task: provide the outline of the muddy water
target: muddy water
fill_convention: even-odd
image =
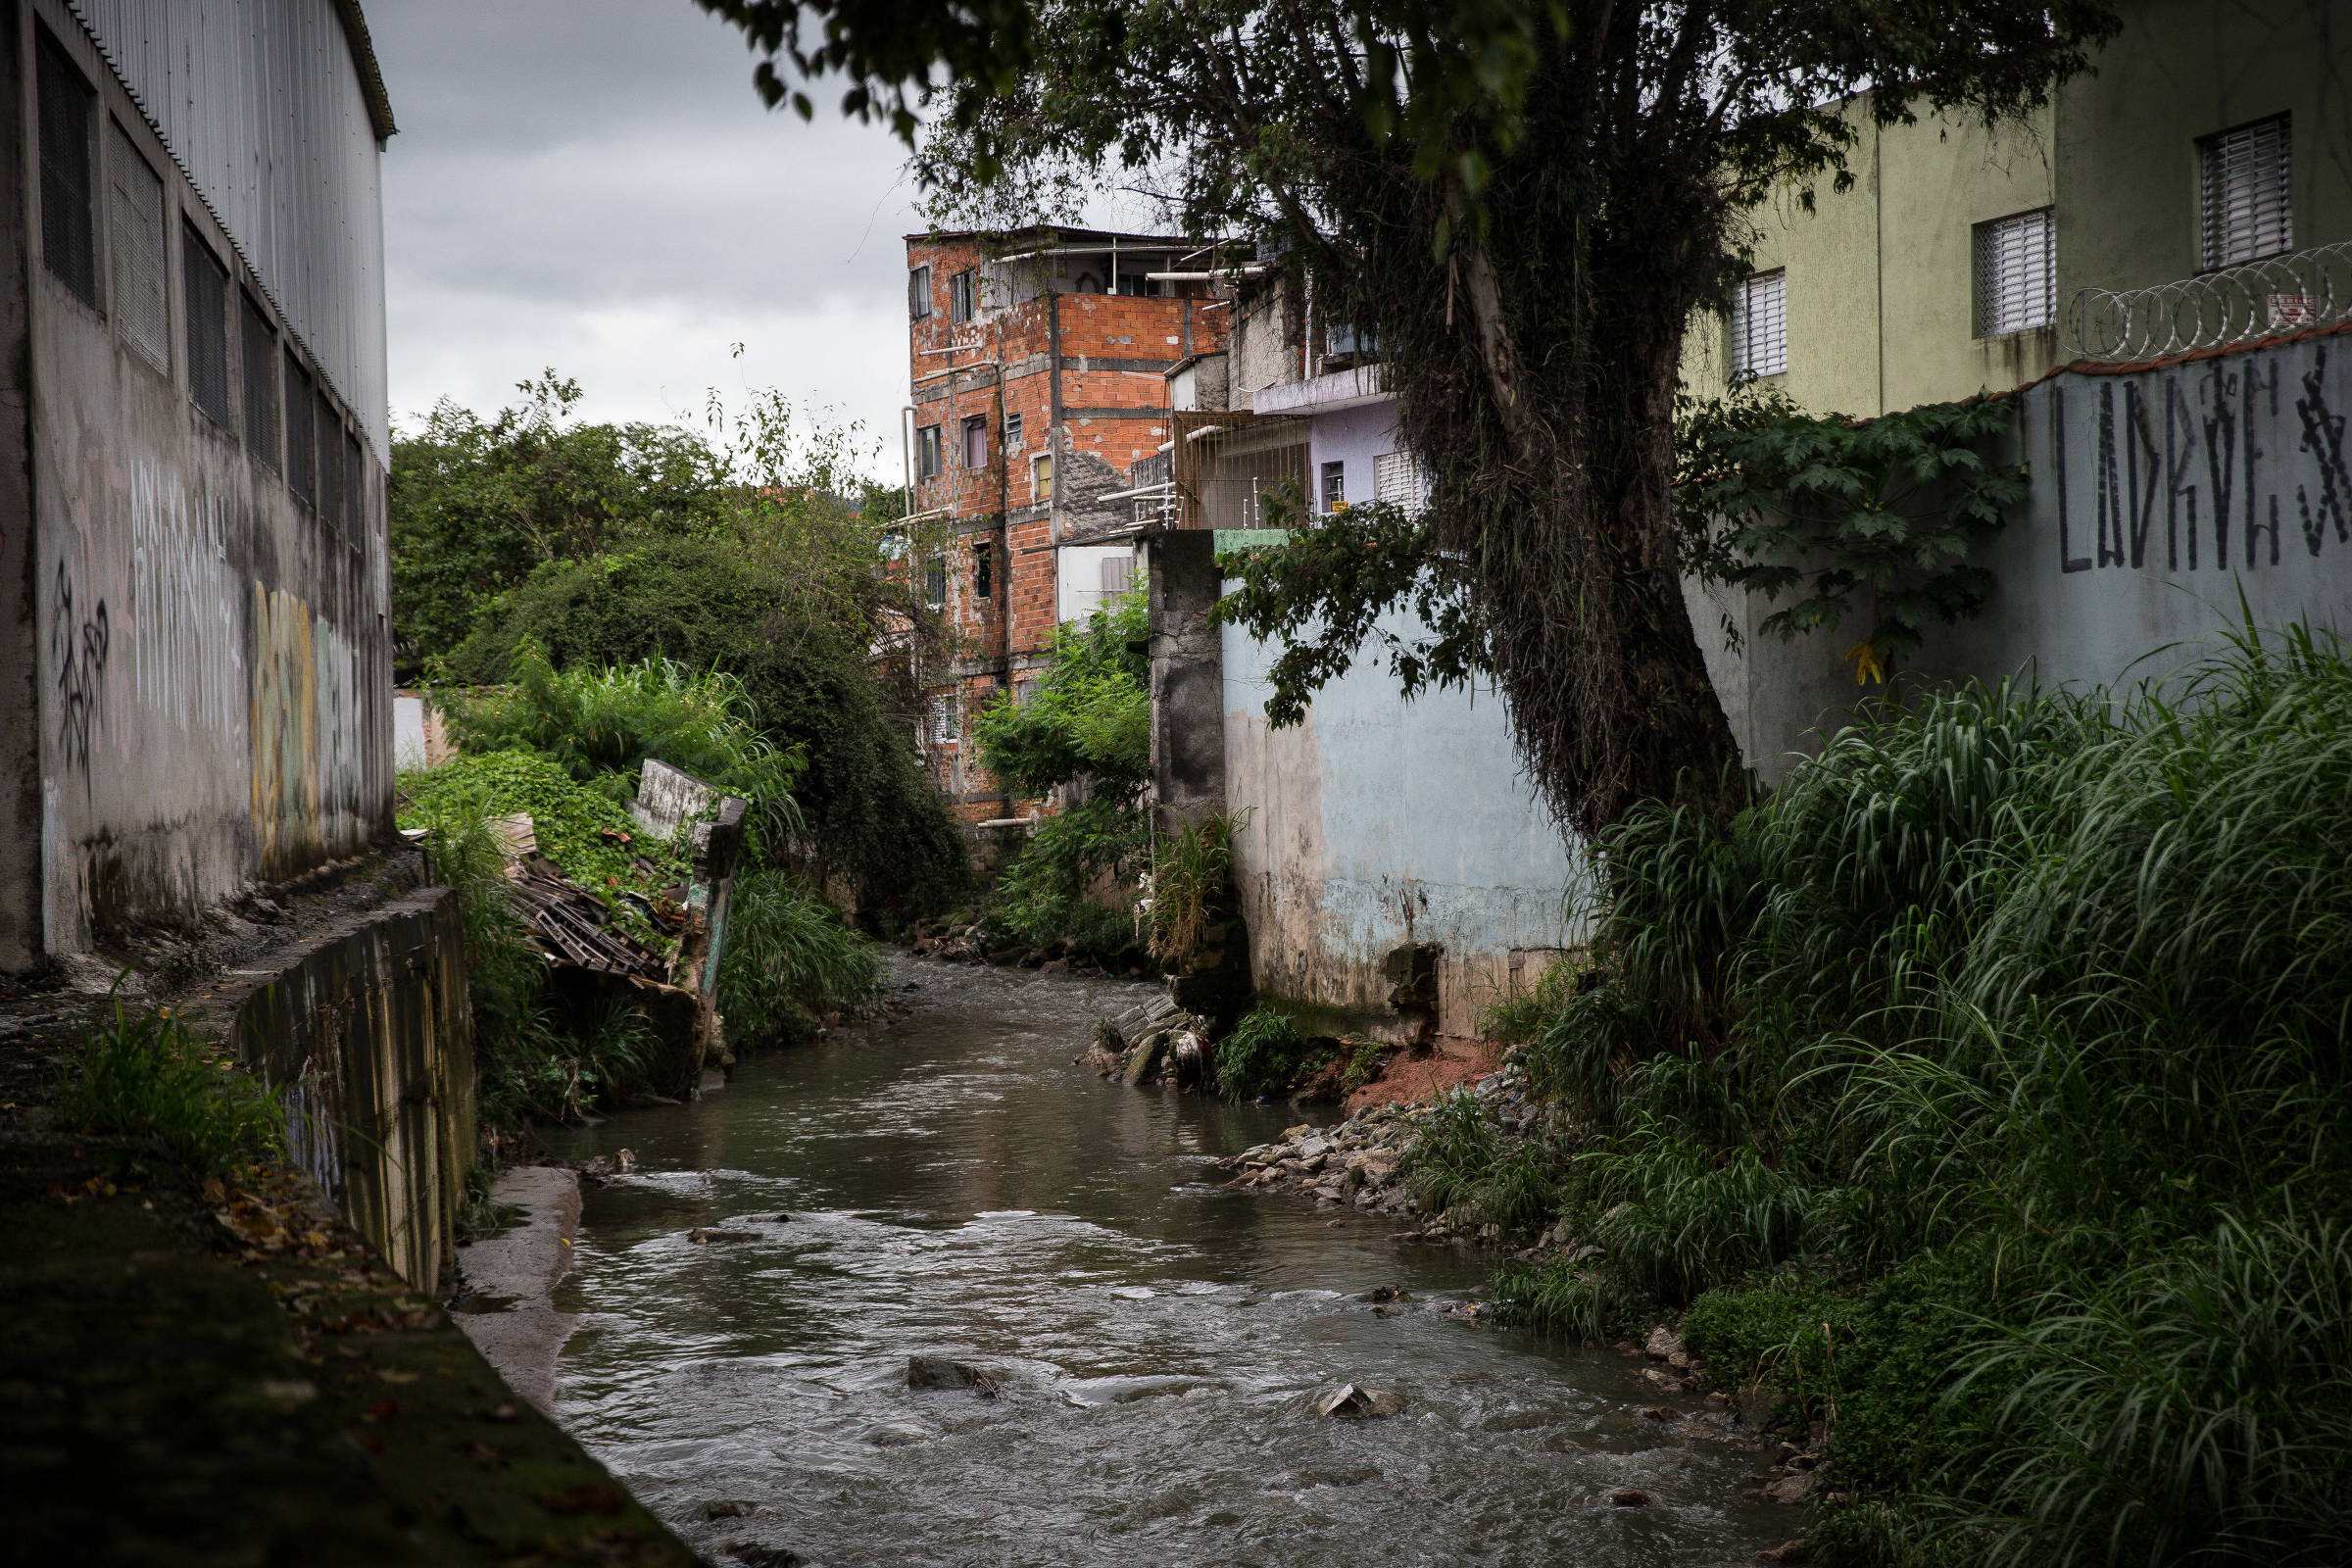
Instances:
[[[1756,1454],[1712,1427],[1649,1420],[1634,1369],[1614,1355],[1568,1352],[1456,1315],[1483,1270],[1463,1253],[1392,1241],[1394,1222],[1221,1190],[1213,1158],[1268,1138],[1296,1113],[1126,1089],[1072,1063],[1096,1018],[1139,995],[1123,984],[901,960],[895,972],[916,1011],[892,1028],[749,1063],[729,1087],[694,1104],[626,1114],[582,1135],[565,1152],[635,1152],[636,1175],[590,1192],[563,1305],[584,1316],[559,1366],[558,1414],[642,1496],[714,1561],[735,1542],[790,1548],[828,1568],[957,1565],[1733,1565],[1789,1534],[1789,1520],[1745,1490]],[[907,1388],[906,1357],[917,1352],[987,1360],[1010,1374],[1004,1397]],[[1313,1415],[1313,1392],[1343,1378],[1402,1393],[1399,1417],[1353,1424]],[[1384,1316],[1359,1298],[1381,1284],[1410,1292],[1404,1311]],[[696,1225],[748,1232],[758,1239],[695,1246]],[[1649,1507],[1612,1507],[1609,1494],[1631,1486],[1656,1498]],[[749,1516],[705,1519],[710,1503],[753,1503]]]

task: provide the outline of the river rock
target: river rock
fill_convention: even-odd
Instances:
[[[1371,1389],[1351,1383],[1346,1383],[1320,1393],[1314,1400],[1317,1413],[1326,1417],[1355,1419],[1378,1419],[1392,1416],[1402,1410],[1402,1396],[1393,1391]]]
[[[761,1239],[760,1233],[749,1231],[697,1227],[688,1232],[689,1243],[699,1246],[758,1241]]]
[[[805,1568],[808,1559],[789,1548],[772,1546],[751,1542],[738,1541],[729,1543],[722,1548],[729,1557],[752,1568]]]
[[[866,1442],[877,1447],[893,1447],[916,1445],[924,1441],[932,1434],[921,1428],[903,1424],[890,1424],[876,1428],[867,1434]]]
[[[1663,1370],[1654,1367],[1642,1369],[1642,1380],[1663,1393],[1671,1395],[1679,1395],[1686,1392],[1684,1383]]]
[[[711,1521],[723,1518],[750,1517],[756,1510],[756,1504],[750,1501],[735,1499],[723,1499],[706,1502],[700,1511],[704,1520]]]
[[[1007,1379],[1002,1368],[929,1355],[913,1355],[908,1358],[906,1376],[908,1388],[917,1389],[952,1390],[971,1389],[990,1398],[1002,1396]]]
[[[1689,1363],[1682,1340],[1661,1325],[1652,1328],[1644,1347],[1644,1352],[1650,1359],[1671,1362],[1678,1355],[1686,1355],[1684,1366]]]
[[[1613,1505],[1623,1507],[1637,1507],[1649,1505],[1653,1500],[1650,1494],[1641,1489],[1627,1488],[1613,1492],[1610,1495],[1610,1500]]]
[[[1764,1488],[1766,1497],[1783,1504],[1800,1503],[1813,1490],[1815,1477],[1810,1473],[1796,1472],[1783,1477]]]

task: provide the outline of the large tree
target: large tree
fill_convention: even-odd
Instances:
[[[1189,230],[1276,240],[1327,311],[1378,335],[1406,440],[1430,478],[1429,512],[1410,525],[1378,516],[1299,563],[1289,607],[1322,605],[1327,625],[1361,628],[1378,596],[1433,595],[1447,636],[1425,652],[1420,671],[1493,670],[1507,696],[1525,762],[1563,821],[1591,832],[1648,796],[1729,801],[1738,755],[1685,610],[1672,501],[1674,403],[1686,328],[1697,313],[1721,309],[1744,267],[1745,214],[1779,185],[1850,180],[1844,158],[1870,123],[1951,110],[1998,120],[2036,107],[2116,25],[2098,0],[703,0],[766,51],[762,90],[810,109],[787,78],[836,71],[852,77],[851,112],[889,115],[920,143],[920,168],[950,208],[976,216],[1053,209],[1080,191],[1119,185],[1155,193]]]

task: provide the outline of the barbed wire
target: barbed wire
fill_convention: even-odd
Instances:
[[[2069,312],[2067,352],[2071,358],[2118,363],[2140,363],[2203,350],[2256,342],[2352,318],[2352,240],[2288,253],[2150,287],[2129,290],[2078,289]]]

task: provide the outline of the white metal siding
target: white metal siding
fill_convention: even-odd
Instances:
[[[379,461],[388,463],[389,445],[379,147],[351,44],[331,0],[70,0],[73,9],[228,234],[289,326],[358,416]]]

